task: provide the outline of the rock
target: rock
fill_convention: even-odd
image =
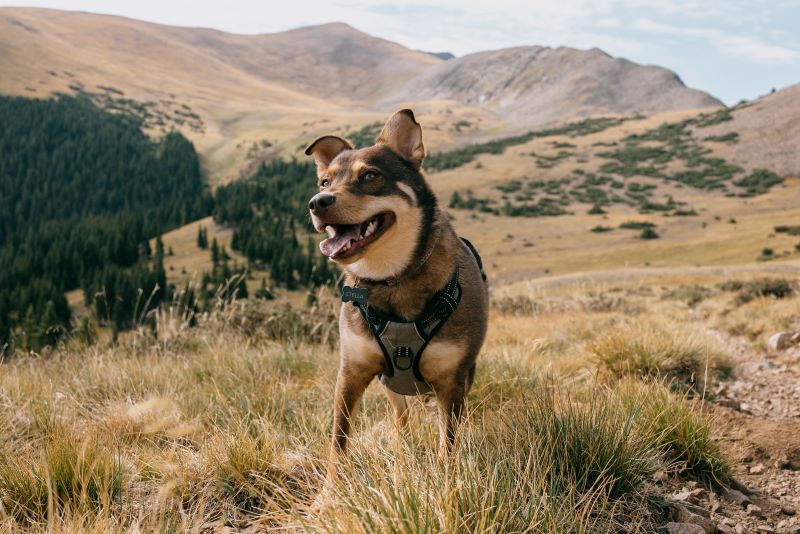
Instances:
[[[792,506],[788,504],[782,504],[780,509],[783,514],[790,516],[794,516],[796,513],[796,509]]]
[[[718,524],[717,527],[717,532],[721,534],[734,534],[735,531],[733,527],[723,524]]]
[[[762,517],[763,513],[762,509],[758,506],[754,504],[749,504],[746,509],[748,514],[749,515],[757,517]]]
[[[778,530],[779,534],[800,534],[800,525],[795,524],[793,525],[785,525],[781,526]]]
[[[773,351],[782,351],[796,344],[800,343],[800,332],[782,332],[774,334],[770,337],[767,343],[768,348]]]
[[[664,527],[669,534],[706,534],[706,531],[700,526],[695,524],[689,523],[683,523],[669,522]]]
[[[754,465],[749,468],[749,473],[752,475],[759,475],[764,473],[765,469],[765,467],[763,463],[759,463],[755,465]]]
[[[723,495],[724,498],[729,501],[737,504],[744,507],[751,503],[751,500],[745,494],[738,490],[732,489],[728,489]]]
[[[738,411],[741,409],[741,404],[737,399],[727,398],[721,398],[716,401],[718,405]]]
[[[677,514],[676,518],[679,523],[699,525],[706,534],[712,534],[716,531],[717,527],[715,522],[707,518],[683,508],[679,508]]]
[[[774,528],[768,525],[760,525],[757,527],[757,531],[760,532],[770,533],[775,532]]]
[[[737,523],[735,526],[735,530],[736,534],[746,534],[747,532],[747,528],[743,525],[741,523]]]
[[[684,491],[674,494],[671,498],[671,500],[679,502],[687,502],[695,504],[701,499],[706,492],[704,488],[691,489],[693,490]]]
[[[653,482],[661,483],[665,482],[668,478],[667,472],[663,471],[657,471],[652,477]]]

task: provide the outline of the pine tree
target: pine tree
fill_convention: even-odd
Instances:
[[[219,246],[217,242],[216,238],[214,238],[211,245],[211,251],[212,265],[215,269],[219,265],[221,257],[220,254]]]

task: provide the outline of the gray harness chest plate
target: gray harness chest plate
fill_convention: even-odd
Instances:
[[[419,368],[421,358],[427,345],[456,309],[461,297],[461,291],[457,269],[444,288],[434,295],[419,318],[414,321],[403,321],[387,315],[372,307],[355,303],[382,351],[385,360],[387,371],[379,376],[381,383],[396,393],[404,395],[415,395],[430,392],[432,387],[423,377]]]
[[[379,377],[382,384],[396,393],[404,395],[415,395],[429,392],[432,388],[420,372],[420,361],[427,345],[456,309],[460,301],[462,293],[459,283],[459,273],[457,268],[448,282],[428,303],[420,316],[415,321],[404,321],[384,313],[367,304],[368,289],[343,286],[342,298],[344,302],[352,301],[359,310],[373,336],[378,343],[384,356],[387,371]],[[461,239],[474,258],[484,282],[486,278],[481,257],[470,241],[462,237]]]
[[[387,354],[392,355],[393,373],[380,375],[380,382],[394,392],[405,395],[411,395],[427,393],[432,389],[426,381],[417,379],[414,373],[414,359],[421,357],[426,340],[418,331],[415,323],[409,322],[400,322],[388,321],[382,332],[378,335]]]

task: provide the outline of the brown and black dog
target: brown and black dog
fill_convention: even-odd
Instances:
[[[346,285],[368,290],[368,306],[376,313],[412,323],[425,312],[430,301],[455,279],[460,289],[460,299],[452,312],[425,345],[417,366],[425,385],[435,393],[439,405],[441,434],[440,454],[446,456],[454,444],[456,430],[475,371],[476,360],[487,330],[488,312],[487,285],[474,249],[457,236],[421,171],[424,154],[422,131],[411,110],[404,109],[397,112],[389,119],[373,146],[357,150],[346,140],[335,136],[322,136],[308,146],[305,153],[314,157],[317,169],[319,192],[308,205],[316,231],[328,233],[328,238],[320,243],[321,251],[344,270]],[[330,469],[334,470],[344,454],[354,412],[365,390],[373,379],[388,372],[389,358],[362,310],[344,302],[340,314],[340,363],[334,401],[334,420]],[[406,422],[408,408],[405,396],[384,387],[401,426]]]

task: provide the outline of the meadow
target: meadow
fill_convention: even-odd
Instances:
[[[800,304],[792,281],[782,281],[788,289],[777,295],[760,271],[739,272],[736,285],[711,273],[629,276],[623,279],[543,283],[526,282],[499,288],[493,294],[491,325],[456,452],[448,462],[437,458],[435,404],[428,397],[415,400],[408,429],[398,434],[379,386],[371,386],[361,404],[349,460],[338,483],[325,484],[331,396],[336,373],[337,299],[324,287],[312,307],[279,299],[224,302],[196,318],[196,327],[174,307],[157,311],[155,332],[144,326],[120,337],[116,344],[81,345],[76,338],[55,352],[13,356],[1,364],[0,399],[0,530],[42,532],[295,532],[656,532],[678,509],[668,494],[687,483],[717,490],[732,483],[740,467],[715,420],[714,388],[738,373],[727,346],[716,333],[748,343],[754,357],[762,353],[765,334],[794,324]]]

